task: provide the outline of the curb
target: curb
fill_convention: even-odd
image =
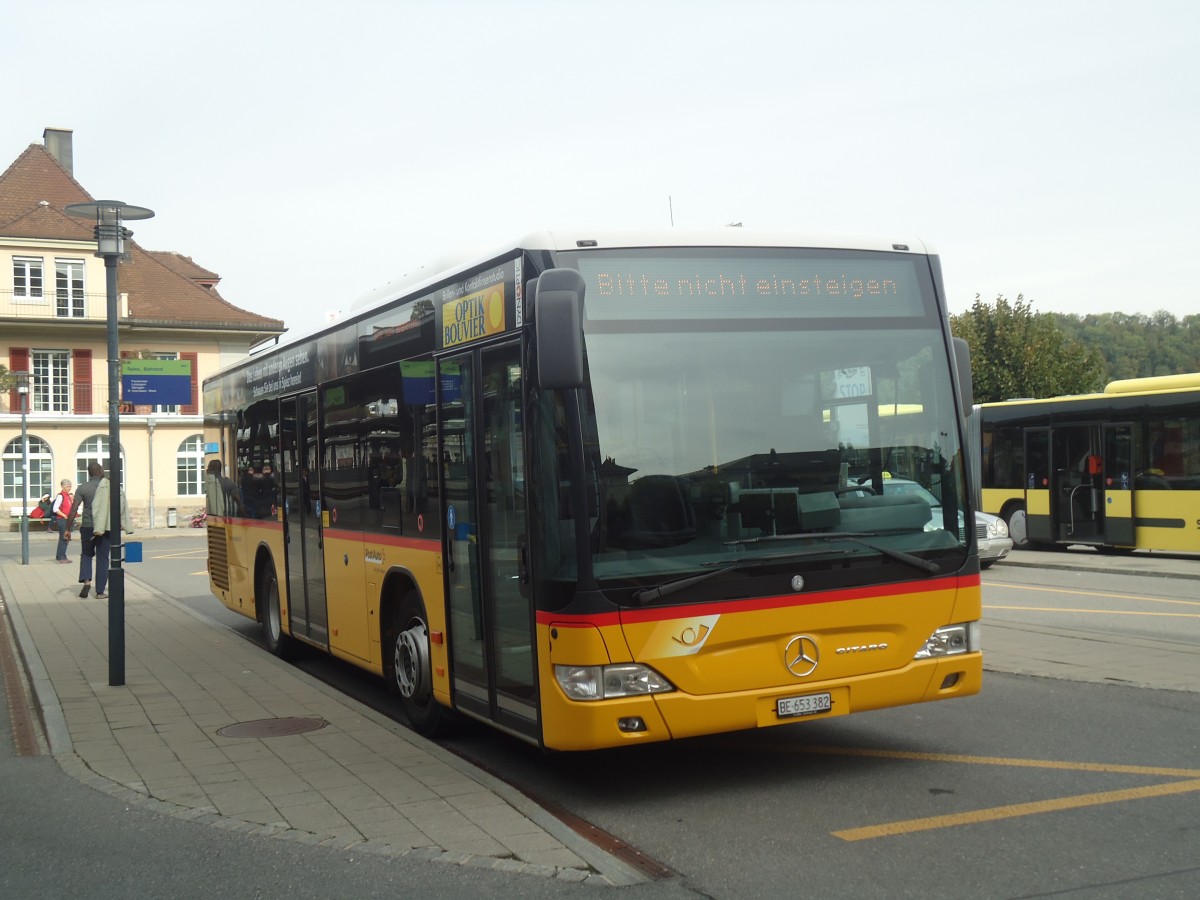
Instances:
[[[0,592],[13,624],[13,637],[27,675],[51,755],[65,774],[89,787],[133,805],[178,819],[199,822],[231,831],[266,836],[311,845],[328,846],[386,856],[408,857],[549,878],[566,882],[613,886],[644,884],[651,880],[623,861],[601,849],[513,787],[387,717],[332,688],[312,676],[281,661],[273,662],[309,687],[340,703],[353,714],[366,718],[475,781],[560,842],[590,868],[584,869],[533,864],[510,858],[483,856],[439,849],[405,848],[367,840],[344,843],[344,837],[306,832],[281,823],[265,825],[219,815],[213,808],[187,808],[152,796],[97,774],[76,754],[60,701],[16,601],[4,566],[0,564]],[[168,604],[210,628],[246,640],[242,635],[126,573],[126,584],[134,584],[152,598]]]

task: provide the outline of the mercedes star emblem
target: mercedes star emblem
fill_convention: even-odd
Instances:
[[[807,635],[800,635],[791,639],[784,651],[784,662],[789,671],[797,677],[804,677],[809,675],[817,668],[819,661],[819,651],[815,640]]]

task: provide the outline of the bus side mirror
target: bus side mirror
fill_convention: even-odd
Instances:
[[[583,311],[585,284],[579,272],[573,269],[558,268],[544,271],[537,280],[534,306],[539,384],[546,389],[571,389],[583,385]]]
[[[960,399],[964,417],[970,417],[974,406],[973,391],[973,379],[970,361],[970,348],[968,342],[962,338],[955,337],[952,340],[959,387]]]

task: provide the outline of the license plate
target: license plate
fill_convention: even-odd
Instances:
[[[818,693],[792,698],[781,698],[777,700],[777,716],[782,717],[793,717],[809,715],[831,711],[831,693]]]

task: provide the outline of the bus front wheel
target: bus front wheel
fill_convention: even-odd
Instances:
[[[266,647],[272,654],[284,659],[289,658],[292,645],[290,637],[283,632],[282,626],[281,603],[278,581],[273,570],[268,570],[263,574],[259,595],[262,600],[261,623]]]
[[[433,695],[430,644],[426,612],[422,601],[417,591],[409,591],[402,598],[389,628],[385,672],[389,688],[397,694],[406,715],[415,729],[422,734],[431,735],[437,733],[442,718],[440,705]]]

